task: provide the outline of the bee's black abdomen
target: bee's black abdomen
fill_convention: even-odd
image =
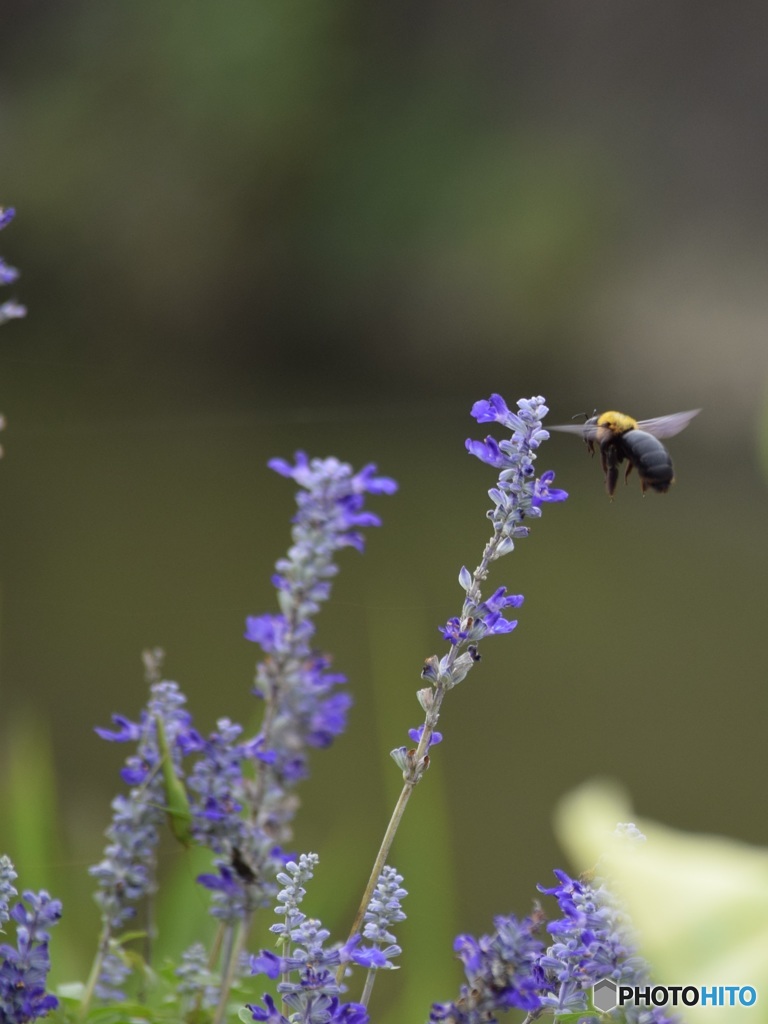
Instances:
[[[668,451],[656,437],[644,431],[635,429],[626,432],[620,436],[625,456],[635,467],[640,477],[644,491],[648,486],[662,493],[667,491],[674,478],[673,464]]]

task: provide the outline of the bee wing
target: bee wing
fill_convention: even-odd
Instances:
[[[583,424],[566,424],[552,425],[546,424],[545,429],[553,431],[569,433],[578,435],[585,439],[595,439],[597,432],[595,424],[581,423]]]
[[[673,436],[682,431],[702,409],[696,409],[638,422],[638,428],[658,438],[664,438]]]

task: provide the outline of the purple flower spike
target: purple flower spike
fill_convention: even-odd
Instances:
[[[27,311],[24,306],[13,300],[8,300],[0,304],[0,325],[15,319],[26,316]],[[18,277],[18,271],[0,257],[0,286],[14,282]],[[15,216],[15,211],[13,207],[6,208],[0,207],[0,230],[8,226]]]
[[[360,934],[344,945],[327,945],[330,934],[318,920],[308,918],[300,908],[306,892],[305,885],[311,880],[318,861],[317,854],[302,854],[297,861],[288,861],[277,879],[283,885],[275,911],[283,920],[269,929],[278,936],[279,955],[265,949],[250,958],[251,973],[281,980],[276,987],[292,1021],[304,1021],[308,1024],[368,1024],[368,1013],[361,1004],[341,1002],[341,989],[335,978],[336,972],[343,965],[354,963],[372,970],[392,968],[390,960],[400,952],[399,947],[390,944],[383,950],[380,944],[393,940],[387,930],[390,925],[404,918],[398,902],[406,893],[398,886],[402,879],[390,868],[384,869],[366,915],[366,935],[372,944],[362,948]],[[282,1024],[289,1024],[289,1019],[279,1012],[271,996],[265,993],[262,1005],[248,1004],[253,1020]]]
[[[547,471],[537,480],[534,467],[537,448],[550,436],[541,423],[548,410],[542,397],[518,400],[518,413],[511,412],[500,395],[492,395],[489,400],[476,403],[471,413],[480,422],[496,421],[513,432],[510,439],[498,442],[490,436],[483,442],[467,439],[466,446],[469,452],[500,471],[498,485],[489,492],[496,506],[489,514],[502,543],[496,557],[508,552],[514,545],[514,540],[527,535],[529,529],[523,525],[526,518],[538,518],[541,514],[540,505],[545,502],[566,500],[566,492],[550,488],[555,473]]]
[[[462,681],[480,659],[477,644],[487,636],[508,634],[516,628],[518,620],[507,618],[504,612],[523,603],[522,595],[508,595],[505,587],[498,588],[490,598],[482,600],[481,585],[488,576],[491,562],[514,550],[515,542],[529,534],[528,521],[541,517],[541,507],[544,503],[564,501],[567,492],[553,488],[554,472],[548,471],[537,478],[535,469],[536,449],[550,436],[542,425],[542,418],[548,411],[543,398],[519,399],[517,412],[512,412],[501,395],[493,393],[488,399],[475,402],[471,415],[480,423],[495,422],[511,430],[511,437],[501,441],[489,436],[483,441],[468,439],[465,446],[470,453],[498,472],[497,484],[488,492],[495,506],[486,514],[493,524],[494,532],[484,551],[480,564],[473,574],[464,565],[459,574],[459,582],[466,595],[460,615],[454,616],[438,628],[451,647],[450,653],[440,660],[435,657],[427,660],[422,675],[443,692]],[[425,708],[429,715],[436,716],[435,708]]]
[[[99,736],[114,742],[135,742],[138,750],[127,758],[120,775],[132,788],[128,794],[117,796],[112,802],[113,820],[106,832],[108,841],[102,861],[89,870],[97,882],[96,901],[101,908],[104,921],[116,931],[136,914],[135,904],[155,889],[155,849],[159,841],[159,830],[165,824],[167,800],[161,768],[161,755],[157,738],[157,719],[162,720],[170,745],[190,730],[190,714],[183,708],[186,700],[174,682],[162,681],[152,685],[150,702],[137,724],[120,715],[112,716],[119,730],[96,729]]]
[[[537,922],[530,918],[520,921],[512,916],[495,918],[496,931],[477,940],[467,935],[459,935],[454,944],[454,948],[464,966],[467,983],[461,987],[459,999],[454,1002],[433,1004],[429,1020],[433,1024],[448,1021],[454,1024],[479,1024],[483,1021],[495,1021],[498,1015],[514,1008],[534,1012],[541,1007],[540,992],[541,975],[537,967],[537,960],[542,950],[542,944],[535,936]]]
[[[343,675],[332,672],[330,659],[313,648],[314,617],[331,594],[331,583],[337,572],[337,552],[345,547],[364,548],[363,529],[380,525],[380,518],[365,508],[365,494],[391,494],[398,488],[394,480],[378,474],[372,463],[355,473],[351,466],[334,458],[312,459],[299,450],[292,462],[274,457],[268,465],[279,474],[294,480],[301,487],[296,496],[298,509],[293,521],[291,546],[286,557],[278,560],[273,580],[278,592],[279,612],[248,617],[245,638],[259,645],[266,657],[257,665],[255,693],[266,702],[265,730],[260,738],[264,825],[281,844],[291,838],[288,823],[295,810],[295,798],[289,791],[308,774],[307,748],[325,748],[344,730],[351,698],[335,689],[347,681]]]
[[[43,1017],[58,1006],[58,999],[45,991],[48,972],[51,966],[48,949],[49,931],[62,916],[62,906],[59,900],[54,899],[44,890],[37,893],[26,891],[8,914],[8,899],[18,894],[12,883],[17,876],[9,858],[3,855],[0,859],[0,921],[12,920],[16,927],[16,946],[6,943],[0,945],[0,1020],[5,1024],[20,1024]]]
[[[562,916],[548,923],[547,928],[555,941],[539,957],[538,964],[543,981],[541,1000],[542,1007],[557,1015],[578,1014],[588,1009],[591,990],[595,983],[608,979],[617,985],[644,986],[649,982],[649,964],[637,954],[629,917],[620,902],[600,878],[593,878],[589,882],[572,879],[563,870],[554,870],[559,885],[549,888],[538,885],[539,892],[556,898]],[[647,1024],[680,1024],[679,1019],[658,1008],[630,1019]]]

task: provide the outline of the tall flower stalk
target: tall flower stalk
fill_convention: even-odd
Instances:
[[[136,753],[128,757],[121,773],[123,780],[131,787],[128,794],[115,797],[112,803],[113,819],[106,832],[108,842],[102,860],[89,870],[98,883],[95,898],[102,912],[102,931],[83,1000],[83,1008],[87,1008],[94,994],[102,1000],[122,998],[121,987],[127,975],[118,940],[120,929],[136,915],[139,902],[153,895],[156,890],[156,849],[166,815],[167,797],[161,768],[163,755],[158,737],[160,728],[175,748],[177,738],[191,728],[191,717],[184,707],[186,700],[174,682],[156,681],[152,683],[150,702],[137,723],[119,715],[112,716],[117,728],[95,730],[105,740],[136,743]],[[150,655],[145,656],[149,678],[154,679],[159,666],[159,652],[154,652],[154,662]]]
[[[281,843],[290,838],[290,823],[297,805],[290,792],[307,773],[307,747],[327,747],[344,728],[351,697],[335,689],[347,679],[330,671],[330,659],[313,649],[314,618],[331,593],[331,583],[338,570],[335,560],[337,552],[346,547],[364,550],[363,528],[381,525],[378,515],[364,509],[365,494],[392,494],[398,488],[394,480],[377,474],[372,463],[356,474],[349,465],[333,458],[309,460],[303,452],[297,452],[294,465],[280,458],[269,461],[270,468],[300,484],[291,534],[293,543],[286,556],[278,561],[273,579],[281,612],[247,618],[245,638],[259,645],[264,655],[257,667],[254,693],[264,701],[264,715],[259,739],[265,752],[251,800],[251,813],[255,822]]]
[[[497,484],[488,492],[494,504],[487,514],[493,525],[493,532],[483,552],[480,563],[472,573],[464,566],[459,573],[459,582],[465,594],[461,612],[439,629],[450,646],[443,658],[433,655],[425,663],[421,674],[431,685],[418,691],[418,700],[425,714],[423,725],[410,733],[416,748],[401,747],[391,752],[403,775],[404,784],[385,833],[350,933],[350,939],[358,933],[401,820],[413,790],[428,768],[430,747],[442,738],[436,729],[443,701],[448,691],[464,679],[480,658],[478,643],[487,636],[511,632],[518,623],[504,617],[505,610],[522,605],[523,596],[508,594],[504,585],[484,600],[481,589],[488,577],[492,563],[513,550],[516,542],[530,534],[529,522],[542,516],[542,504],[566,500],[566,492],[551,487],[555,473],[548,471],[537,477],[534,465],[538,446],[550,436],[541,423],[548,410],[542,397],[518,400],[518,412],[510,411],[501,395],[493,394],[490,399],[476,402],[470,414],[480,423],[495,422],[511,431],[511,436],[499,442],[489,435],[484,441],[466,440],[466,447],[469,452],[498,471]]]

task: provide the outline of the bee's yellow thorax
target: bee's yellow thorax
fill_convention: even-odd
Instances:
[[[597,426],[607,427],[611,432],[621,434],[633,429],[637,429],[638,425],[637,421],[628,415],[615,411],[607,411],[600,415],[597,421]]]

